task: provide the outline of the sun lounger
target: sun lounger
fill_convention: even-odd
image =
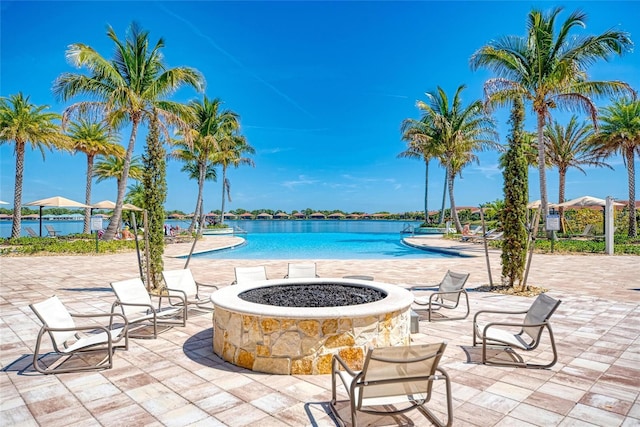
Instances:
[[[49,225],[45,225],[46,230],[47,228],[48,236],[51,237],[58,237],[58,235],[59,231],[54,229],[53,226]]]

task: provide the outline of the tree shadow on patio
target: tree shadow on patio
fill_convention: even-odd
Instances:
[[[202,365],[230,371],[237,371],[242,369],[226,362],[216,355],[213,351],[213,328],[208,328],[188,338],[183,345],[184,354],[190,359]]]

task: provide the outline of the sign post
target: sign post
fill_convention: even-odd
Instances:
[[[546,218],[546,230],[551,232],[551,252],[554,253],[554,247],[556,232],[560,230],[560,215],[556,213],[549,213]]]
[[[96,253],[98,253],[99,249],[98,243],[99,241],[99,232],[97,232],[103,228],[103,218],[98,216],[93,216],[90,221],[91,227],[91,231],[94,232],[95,230],[96,240]]]
[[[614,255],[614,235],[615,231],[614,224],[614,200],[612,196],[607,196],[605,206],[605,225],[604,229],[605,235],[605,253],[608,255]]]

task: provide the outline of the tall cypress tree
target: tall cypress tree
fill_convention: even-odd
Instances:
[[[166,153],[160,137],[157,114],[153,115],[146,141],[145,151],[142,157],[144,167],[142,181],[145,204],[148,214],[149,256],[149,265],[150,275],[147,279],[147,285],[152,289],[159,289],[162,282],[164,243],[164,227],[165,215],[164,206],[167,191],[166,176]]]
[[[514,100],[509,122],[511,126],[511,133],[508,139],[508,149],[503,159],[504,169],[503,175],[504,179],[504,193],[505,201],[502,213],[502,219],[504,235],[502,246],[502,283],[512,287],[517,283],[522,283],[527,251],[527,230],[526,226],[528,195],[528,165],[525,155],[523,134],[524,110],[522,99],[518,98]]]

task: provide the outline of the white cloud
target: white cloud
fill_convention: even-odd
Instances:
[[[299,175],[297,180],[286,181],[281,184],[281,185],[286,187],[290,189],[292,189],[297,186],[304,185],[311,185],[316,183],[320,181],[312,179],[311,179],[307,177],[304,175]]]

